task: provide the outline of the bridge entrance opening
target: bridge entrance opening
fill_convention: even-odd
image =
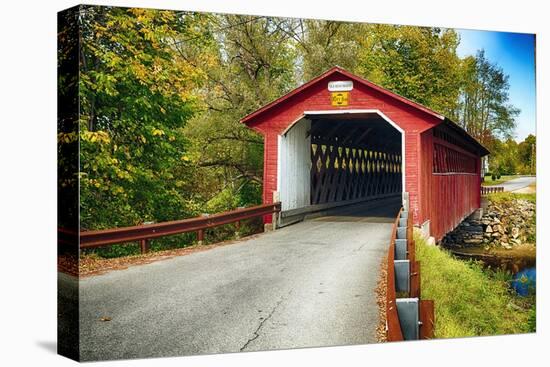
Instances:
[[[302,219],[304,215],[350,205],[391,201],[401,203],[404,184],[403,175],[403,137],[401,129],[385,116],[376,111],[350,112],[341,113],[334,111],[305,112],[303,117],[279,136],[278,179],[277,183],[279,199],[282,204],[282,224]]]

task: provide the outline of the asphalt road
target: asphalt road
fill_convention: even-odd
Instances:
[[[370,217],[363,217],[364,213],[350,212],[337,216],[323,217],[289,226],[242,242],[197,253],[81,279],[79,283],[81,360],[102,360],[202,354],[371,343],[376,342],[375,331],[378,321],[378,311],[375,294],[380,264],[387,250],[393,220],[398,208],[387,206],[368,213]],[[60,275],[60,287],[68,280]],[[111,321],[100,321],[107,316]]]
[[[531,184],[536,182],[536,177],[534,176],[525,176],[510,180],[496,186],[500,186],[504,187],[504,191],[513,191],[521,189],[530,185]]]

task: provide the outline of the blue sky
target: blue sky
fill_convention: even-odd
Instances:
[[[515,133],[516,141],[522,141],[527,135],[536,133],[536,105],[535,82],[535,58],[534,54],[535,42],[535,36],[531,34],[485,31],[456,29],[462,39],[456,53],[461,57],[476,54],[477,50],[484,49],[486,56],[491,62],[499,65],[509,77],[510,88],[509,92],[510,103],[522,110],[517,119],[517,127]]]

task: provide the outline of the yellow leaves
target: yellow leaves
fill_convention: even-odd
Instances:
[[[131,175],[126,171],[121,170],[117,171],[117,177],[121,179],[130,179],[131,177]]]
[[[71,143],[76,141],[77,139],[77,134],[76,132],[72,132],[70,133],[59,133],[58,136],[58,143]]]
[[[108,133],[104,131],[98,131],[94,132],[88,131],[84,131],[79,135],[81,135],[81,139],[84,141],[95,143],[105,144],[109,144],[111,140],[110,137]]]
[[[175,136],[169,136],[168,140],[172,142],[176,140]]]
[[[148,70],[143,64],[135,62],[137,63],[131,63],[131,67],[134,74],[137,77],[141,84],[145,85],[148,77]]]
[[[140,135],[139,138],[143,144],[147,143],[147,142],[146,138],[142,135]]]
[[[184,90],[180,92],[179,95],[182,101],[182,102],[186,102],[194,96],[191,91]]]
[[[107,187],[103,185],[102,181],[99,179],[87,179],[85,178],[81,180],[81,184],[90,187],[103,190],[109,189]]]
[[[111,188],[111,192],[114,194],[120,194],[124,193],[124,189],[122,187],[118,186],[114,186],[112,187]]]
[[[184,155],[180,157],[180,160],[185,162],[189,162],[190,160],[189,156],[185,155]]]
[[[163,136],[165,134],[163,130],[159,129],[156,129],[156,128],[152,130],[152,135],[155,136]]]

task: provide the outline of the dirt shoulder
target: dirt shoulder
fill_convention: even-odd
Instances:
[[[92,255],[82,255],[78,261],[70,256],[62,255],[58,256],[58,270],[64,273],[76,276],[83,277],[98,275],[111,271],[122,270],[132,266],[148,264],[154,262],[169,259],[178,256],[184,256],[199,252],[210,250],[217,247],[230,245],[260,236],[256,234],[237,240],[230,240],[213,244],[201,245],[197,245],[176,249],[152,252],[146,254],[113,258],[107,259]]]
[[[375,291],[377,299],[377,303],[379,312],[379,321],[376,330],[376,335],[378,342],[387,342],[386,326],[386,322],[387,318],[386,313],[387,271],[387,262],[388,260],[386,255],[383,260],[380,266],[380,271],[379,275],[378,284]]]

